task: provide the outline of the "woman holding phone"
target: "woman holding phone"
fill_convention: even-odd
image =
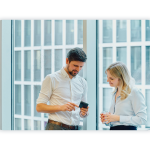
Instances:
[[[140,90],[135,87],[134,80],[130,75],[128,70],[124,63],[119,62],[115,62],[108,67],[105,72],[107,75],[107,83],[108,81],[110,86],[115,88],[112,97],[111,106],[109,112],[109,113],[104,114],[100,114],[100,116],[102,123],[106,122],[106,125],[110,124],[110,130],[137,130],[138,125],[145,125],[147,120],[146,108],[145,101],[144,97]]]

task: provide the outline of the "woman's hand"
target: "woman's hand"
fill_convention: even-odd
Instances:
[[[105,122],[107,124],[111,122],[120,121],[120,116],[109,113],[105,114],[101,114],[100,118],[101,118],[102,123]]]

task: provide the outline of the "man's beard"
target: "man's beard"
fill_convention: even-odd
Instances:
[[[69,66],[67,66],[68,73],[74,77],[79,73],[80,72],[78,72],[75,70],[70,71],[69,68]],[[77,74],[73,74],[73,71],[76,71],[77,73]]]

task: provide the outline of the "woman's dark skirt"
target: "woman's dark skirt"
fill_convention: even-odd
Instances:
[[[116,126],[110,127],[110,130],[137,130],[137,127],[133,126],[127,126],[123,125],[120,125]]]

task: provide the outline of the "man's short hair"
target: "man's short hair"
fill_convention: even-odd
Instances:
[[[77,61],[86,62],[87,57],[84,51],[80,48],[77,47],[72,49],[67,53],[67,57],[69,61],[69,63],[72,61]]]

